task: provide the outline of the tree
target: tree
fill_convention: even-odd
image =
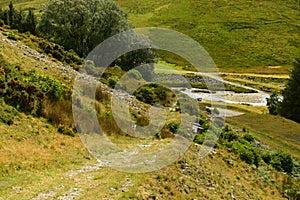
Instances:
[[[46,6],[45,10],[38,25],[39,34],[44,37],[53,40],[57,43],[63,45],[67,50],[72,49],[81,56],[85,56],[96,46],[107,38],[120,32],[131,28],[131,24],[127,19],[127,13],[120,8],[117,4],[111,1],[107,0],[51,0]]]
[[[36,18],[31,8],[28,12],[28,14],[25,21],[25,26],[27,30],[28,31],[32,34],[36,34],[36,27],[37,23],[36,22]]]
[[[98,45],[106,39],[121,32],[133,28],[132,24],[127,19],[127,13],[120,8],[117,4],[109,0],[50,0],[50,2],[46,5],[45,10],[37,26],[38,31],[40,36],[44,37],[64,46],[68,50],[73,49],[80,57],[85,57]],[[127,71],[135,67],[148,63],[153,63],[156,55],[154,51],[149,49],[142,49],[127,53],[121,56],[112,63],[111,64],[112,66],[116,65],[120,66],[123,70]],[[138,34],[134,33],[134,31],[129,31],[126,41],[119,41],[124,42],[117,48],[122,48],[122,45],[136,45],[137,43],[148,44],[146,38]],[[151,80],[153,77],[153,66],[149,64],[144,66],[140,71],[145,80]],[[93,55],[91,60],[96,64],[97,60],[102,60],[101,56],[97,55]]]
[[[294,65],[294,68],[291,74],[291,76],[289,80],[286,85],[286,87],[283,92],[283,100],[281,104],[280,105],[280,114],[285,117],[289,119],[293,120],[299,123],[300,121],[300,70],[300,59],[297,59]]]
[[[271,95],[270,94],[270,98],[267,98],[267,104],[269,112],[272,115],[277,115],[278,113],[278,109],[280,101],[280,100],[276,91],[273,91]]]
[[[8,24],[12,27],[14,24],[14,20],[15,12],[14,7],[12,1],[10,1],[8,15]]]

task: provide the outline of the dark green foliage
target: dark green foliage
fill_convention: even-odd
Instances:
[[[119,79],[117,76],[112,76],[108,78],[108,86],[112,88],[114,88],[117,83]]]
[[[30,71],[26,76],[24,79],[24,82],[27,83],[31,83],[37,86],[52,100],[60,100],[64,97],[62,95],[64,91],[64,88],[59,81],[48,76],[39,74],[34,71]]]
[[[2,99],[0,99],[0,123],[4,123],[9,125],[13,124],[15,119],[18,114],[17,110],[14,108],[10,106],[6,105]]]
[[[267,151],[266,151],[262,153],[261,157],[266,164],[271,164],[272,156],[271,152]]]
[[[65,49],[69,50],[73,49],[79,56],[84,57],[88,56],[93,49],[106,39],[119,33],[132,28],[132,24],[127,19],[127,13],[120,8],[115,2],[108,0],[92,0],[88,1],[76,0],[51,0],[46,6],[38,26],[39,35],[65,47]],[[111,65],[118,65],[125,71],[141,65],[144,65],[139,70],[145,80],[152,80],[153,76],[153,64],[145,65],[143,64],[153,63],[156,56],[156,54],[152,49],[143,48],[138,50],[132,51],[120,56]],[[134,46],[140,44],[144,46],[150,44],[149,40],[133,31],[128,34],[126,40],[120,41],[120,48],[130,46]],[[96,59],[94,55],[92,55],[94,63],[97,60],[103,60],[100,55],[96,55]],[[114,52],[119,50],[115,49],[111,49]],[[96,66],[102,66],[101,64]]]
[[[8,20],[7,18],[8,24],[9,25],[12,27],[14,24],[14,20],[15,12],[14,7],[12,1],[11,1],[9,5],[8,16]]]
[[[33,71],[26,73],[20,71],[20,67],[7,64],[0,56],[0,77],[1,81],[0,88],[0,97],[3,97],[4,101],[8,104],[12,106],[23,112],[24,112],[40,116],[43,114],[44,100],[48,99],[52,101],[58,101],[63,98],[64,87],[57,80],[45,75],[38,74]]]
[[[200,124],[204,131],[207,131],[208,130],[210,126],[210,122],[202,117],[198,117],[196,122],[198,122]]]
[[[37,23],[36,18],[31,8],[28,12],[28,14],[25,21],[24,26],[31,34],[36,34],[36,27]]]
[[[21,80],[17,78],[8,81],[7,84],[7,88],[5,93],[4,94],[4,98],[6,103],[15,107],[20,111],[38,115],[41,115],[43,98],[44,99],[46,94],[42,91],[41,91],[39,87],[31,83],[26,83]]]
[[[17,41],[18,40],[18,36],[13,32],[10,32],[7,36],[7,38],[13,40]]]
[[[173,92],[166,88],[160,85],[156,84],[148,84],[150,85],[145,85],[137,89],[134,93],[135,97],[139,100],[144,102],[145,103],[153,105],[156,104],[160,104],[166,106],[167,106],[171,105],[174,100],[174,96]]]
[[[205,139],[205,135],[203,134],[196,134],[193,141],[194,142],[198,144],[203,144],[203,143]]]
[[[20,32],[27,32],[27,31],[33,34],[36,34],[36,27],[37,23],[36,18],[31,8],[27,11],[21,10],[16,11],[12,2],[11,1],[8,7],[8,10],[0,10],[0,19],[2,19],[5,24],[9,25],[12,29],[16,29]]]
[[[38,38],[33,36],[34,37],[30,37],[32,40],[32,42],[37,43],[37,44],[40,49],[42,53],[45,53],[54,58],[62,62],[64,62],[68,64],[74,64],[78,65],[82,63],[82,59],[72,50],[66,51],[62,46],[55,44],[43,39]]]
[[[291,155],[282,151],[271,152],[268,150],[262,149],[256,146],[254,142],[255,142],[255,138],[251,134],[247,133],[244,135],[242,137],[235,133],[227,126],[225,126],[220,137],[219,143],[224,145],[230,150],[240,155],[240,158],[249,164],[253,164],[258,167],[262,161],[269,165],[273,166],[277,171],[283,171],[288,173],[292,173],[294,169],[293,159],[292,159]],[[200,135],[197,141],[201,139]]]
[[[220,138],[224,139],[230,142],[238,139],[239,137],[236,133],[231,130],[227,131],[222,131],[221,136],[220,134]]]
[[[145,103],[153,105],[154,104],[156,99],[155,94],[153,89],[148,87],[143,87],[134,92],[134,94],[138,100],[143,101]]]
[[[268,109],[270,114],[275,115],[279,114],[278,113],[278,111],[279,103],[280,103],[278,95],[276,91],[273,91],[271,95],[270,94],[270,98],[267,98],[267,103]]]
[[[255,141],[255,139],[251,134],[247,133],[243,136],[243,140],[244,139],[249,142],[252,143],[256,142]]]
[[[58,132],[62,134],[74,137],[75,135],[75,131],[74,130],[70,128],[60,124],[58,127]]]
[[[176,133],[177,132],[179,128],[179,124],[175,122],[172,122],[167,125],[167,126],[172,133]]]
[[[291,155],[286,153],[282,151],[278,151],[272,154],[271,165],[276,169],[280,171],[282,171],[290,173],[293,171],[293,161]]]
[[[255,157],[252,151],[244,146],[243,146],[239,149],[238,153],[240,154],[240,158],[245,161],[245,162],[249,164],[253,164],[254,162]]]
[[[155,134],[156,138],[160,140],[161,139],[162,139],[161,133],[159,132]]]
[[[285,117],[289,119],[293,120],[299,123],[300,123],[300,72],[300,59],[297,59],[294,65],[294,69],[293,70],[290,78],[283,92],[283,100],[281,104],[280,105],[280,114]]]
[[[55,42],[62,45],[67,49],[72,49],[81,56],[85,56],[96,46],[109,37],[127,29],[131,26],[127,18],[127,13],[122,10],[116,3],[108,0],[92,0],[88,1],[74,0],[50,0],[46,6],[41,19],[38,24],[38,29],[41,36],[50,39],[54,39]]]

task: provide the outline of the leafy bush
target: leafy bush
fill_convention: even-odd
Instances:
[[[272,154],[268,151],[264,151],[261,155],[262,160],[267,164],[271,164],[272,156]]]
[[[243,136],[243,140],[244,139],[249,142],[252,143],[256,142],[255,141],[254,137],[250,134],[248,133],[247,133]]]
[[[2,83],[0,85],[0,96],[2,96],[5,102],[21,111],[39,116],[43,115],[44,104],[46,99],[52,100],[60,100],[63,96],[64,88],[59,81],[48,76],[37,74],[34,70],[27,73],[21,71],[19,66],[10,65],[3,60],[3,57],[0,57],[0,78]]]
[[[75,135],[75,131],[74,130],[70,128],[60,124],[58,127],[58,132],[64,135],[66,135],[74,137]]]
[[[133,69],[128,72],[128,76],[133,78],[137,80],[141,80],[143,78],[139,71],[138,71],[134,69]]]
[[[108,86],[112,88],[114,88],[117,83],[119,79],[117,76],[112,76],[108,78]]]
[[[172,122],[167,125],[167,126],[172,133],[176,133],[177,132],[179,128],[179,124],[176,123],[176,122]]]
[[[286,153],[282,151],[278,151],[272,154],[272,156],[271,165],[276,169],[279,171],[282,171],[290,173],[293,171],[293,160],[290,154]]]
[[[222,132],[220,136],[221,138],[226,140],[230,142],[233,141],[238,140],[239,136],[234,132],[230,130],[229,131],[225,132],[227,131],[222,131]]]
[[[55,79],[48,76],[39,74],[34,71],[30,71],[24,79],[24,82],[27,83],[31,83],[37,86],[52,100],[58,100],[62,99],[62,95],[64,90],[64,87],[61,85],[59,81]]]
[[[252,151],[247,148],[245,148],[244,146],[240,149],[239,150],[240,158],[245,161],[245,162],[249,164],[253,164],[254,162],[255,157]]]
[[[194,142],[198,144],[203,144],[203,143],[205,139],[205,135],[203,134],[196,134],[193,141]]]
[[[2,122],[6,124],[11,125],[14,123],[15,118],[18,114],[18,113],[15,108],[14,108],[10,106],[5,105],[5,104],[2,99],[0,103],[0,122]]]
[[[15,33],[9,32],[7,36],[7,38],[13,40],[17,41],[18,39],[18,37]]]
[[[143,87],[134,92],[134,94],[138,100],[143,101],[145,103],[153,105],[155,103],[156,97],[153,89],[148,87]]]
[[[160,140],[161,139],[162,139],[161,133],[159,132],[155,134],[156,138]]]

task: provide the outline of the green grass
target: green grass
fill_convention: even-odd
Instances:
[[[247,0],[230,0],[226,1],[222,0],[210,1],[177,0],[173,1],[153,0],[144,1],[136,0],[116,0],[125,10],[129,12],[129,19],[132,20],[136,27],[147,27],[152,26],[169,28],[179,31],[188,35],[197,41],[207,50],[218,66],[223,70],[229,70],[233,68],[246,70],[253,68],[267,66],[291,66],[293,61],[299,54],[300,44],[299,25],[300,21],[298,15],[300,8],[296,1],[292,0],[282,1],[284,0],[257,0],[253,1]]]
[[[275,70],[276,73],[283,72],[287,74],[295,58],[299,56],[300,52],[300,37],[299,32],[300,20],[298,14],[300,11],[300,7],[296,0],[262,0],[264,1],[257,0],[253,1],[249,0],[233,0],[199,1],[187,0],[183,1],[177,0],[173,1],[169,0],[150,0],[146,1],[134,0],[116,0],[117,3],[129,13],[129,19],[133,21],[135,27],[149,27],[149,26],[170,28],[188,35],[197,41],[207,50],[218,66],[223,71],[261,71],[266,72],[274,70],[266,67],[271,66],[285,66],[280,70]],[[17,8],[33,7],[38,8],[48,0],[15,0],[13,2]],[[165,60],[183,65],[189,65],[182,60],[178,61],[174,56],[163,53]],[[0,7],[4,7],[9,4],[9,0],[5,0],[0,3]]]
[[[237,126],[241,128],[245,127],[246,128],[253,132],[255,137],[256,137],[263,142],[272,147],[276,149],[285,151],[291,154],[291,155],[299,160],[300,158],[300,143],[295,139],[300,137],[300,124],[297,123],[279,116],[274,116],[267,114],[259,114],[249,113],[244,115],[235,117],[227,118],[226,121],[230,124]]]
[[[3,0],[0,3],[0,9],[1,7],[3,8],[7,8],[10,2],[11,1],[13,1],[12,2],[15,6],[17,9],[23,8],[21,9],[30,8],[40,8],[43,4],[48,2],[48,0]]]
[[[254,88],[260,90],[267,92],[270,92],[274,90],[280,92],[283,90],[287,81],[287,79],[277,78],[272,78],[271,75],[267,78],[267,77],[262,78],[253,76],[254,77],[242,76],[238,76],[226,75],[222,77],[223,79],[228,81],[237,83]]]

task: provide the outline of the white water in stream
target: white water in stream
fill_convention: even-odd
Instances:
[[[198,92],[194,92],[198,90],[194,88],[189,89],[177,88],[173,88],[171,89],[177,90],[181,90],[182,93],[186,94],[192,98],[196,99],[200,98],[204,100],[222,102],[234,104],[244,104],[254,106],[266,106],[267,102],[266,98],[270,97],[269,96],[268,94],[260,92],[256,93],[238,93],[227,91],[222,91],[214,93]]]

